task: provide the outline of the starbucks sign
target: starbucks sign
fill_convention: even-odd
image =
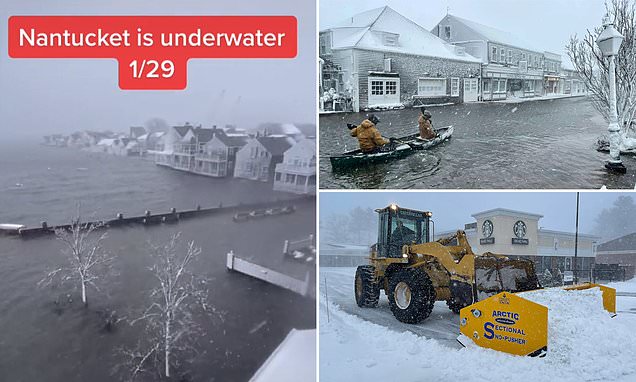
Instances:
[[[512,238],[512,244],[529,245],[529,241],[526,237],[525,239],[527,232],[527,227],[525,223],[523,221],[519,220],[513,225],[513,232],[516,237]]]

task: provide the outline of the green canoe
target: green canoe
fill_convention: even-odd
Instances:
[[[330,160],[333,171],[360,167],[372,164],[385,163],[391,160],[405,157],[417,150],[422,150],[431,148],[451,138],[454,130],[452,126],[447,126],[434,130],[439,134],[435,138],[428,140],[420,139],[418,133],[398,138],[393,142],[386,145],[386,150],[373,153],[363,153],[360,149],[349,151],[339,155],[330,156]]]

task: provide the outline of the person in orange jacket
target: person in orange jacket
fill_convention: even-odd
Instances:
[[[375,115],[371,115],[358,126],[352,125],[347,125],[351,130],[350,135],[358,139],[360,149],[365,153],[371,153],[376,151],[391,141],[384,138],[376,127],[376,125],[380,121]]]
[[[430,112],[426,111],[423,106],[420,110],[420,114],[418,119],[418,123],[420,134],[420,139],[432,139],[436,137],[436,134],[432,127],[431,116]]]

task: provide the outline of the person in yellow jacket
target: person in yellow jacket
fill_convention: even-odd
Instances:
[[[420,114],[418,119],[418,123],[420,134],[420,138],[428,140],[436,137],[436,134],[432,127],[431,116],[430,112],[426,111],[423,106],[420,110]]]
[[[358,126],[352,125],[347,125],[351,130],[350,135],[358,139],[360,149],[365,153],[371,153],[376,151],[390,142],[390,140],[383,138],[376,126],[379,120],[375,115],[371,115]]]

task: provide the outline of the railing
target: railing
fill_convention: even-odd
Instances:
[[[287,254],[295,250],[310,247],[315,247],[314,236],[315,235],[311,234],[308,237],[308,238],[295,241],[286,240],[284,244],[283,254]]]
[[[314,165],[309,166],[305,167],[291,164],[280,163],[276,165],[276,171],[285,171],[299,174],[304,175],[314,175],[316,172],[316,166]]]

